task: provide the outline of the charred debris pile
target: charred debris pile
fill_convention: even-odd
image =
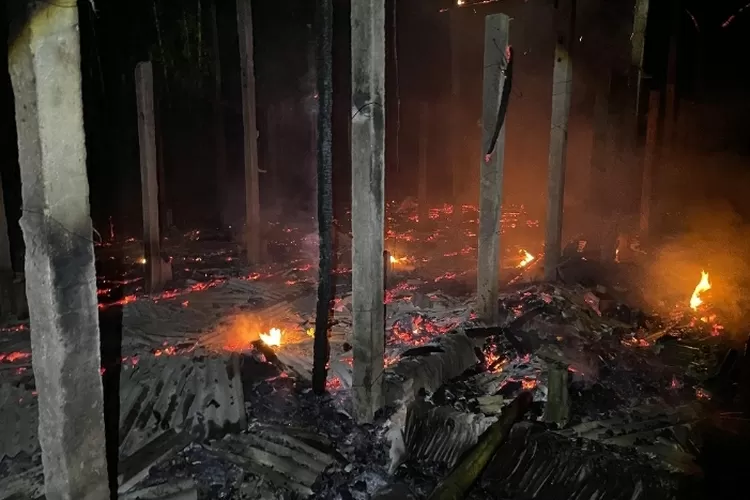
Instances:
[[[100,280],[101,295],[114,294],[102,313],[120,311],[121,351],[102,367],[106,391],[119,394],[116,416],[119,498],[313,498],[330,499],[413,498],[688,498],[686,491],[695,493],[707,466],[699,460],[707,427],[744,434],[749,370],[743,342],[732,343],[707,304],[690,301],[664,318],[628,306],[623,289],[582,283],[573,277],[582,259],[574,255],[563,271],[564,284],[522,282],[533,276],[536,258],[525,250],[504,267],[507,286],[499,301],[500,325],[479,326],[473,311],[474,297],[455,259],[472,258],[473,248],[452,250],[447,209],[431,211],[431,228],[425,235],[409,228],[414,217],[399,217],[389,238],[392,257],[386,296],[384,407],[374,424],[357,426],[351,417],[351,272],[342,258],[337,273],[327,396],[315,397],[310,389],[315,270],[304,253],[316,245],[307,241],[305,229],[280,230],[279,247],[300,258],[253,271],[236,266],[236,255],[219,236],[182,235],[172,256],[174,288],[157,296],[141,296],[138,287],[136,250],[127,250],[129,269],[120,279]],[[0,345],[0,498],[40,498],[43,484],[36,429],[38,420],[27,327],[20,325],[4,330]],[[463,231],[472,233],[472,210],[464,210]],[[347,254],[346,229],[339,234],[342,257]],[[706,290],[698,285],[694,298]],[[129,292],[112,293],[117,286]]]

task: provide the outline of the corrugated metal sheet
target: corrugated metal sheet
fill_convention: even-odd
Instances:
[[[23,451],[31,455],[39,449],[38,432],[38,402],[36,396],[28,389],[16,387],[5,383],[0,388],[0,433],[0,461],[7,457],[13,458]]]
[[[490,498],[533,498],[541,500],[606,498],[628,500],[649,498],[653,500],[679,498],[677,492],[681,477],[661,470],[654,469],[648,458],[634,455],[627,456],[592,442],[570,440],[553,433],[540,431],[529,424],[518,424],[513,429],[507,443],[503,445],[485,471],[481,483]]]
[[[120,393],[120,456],[128,456],[158,435],[168,429],[185,429],[198,438],[217,437],[230,430],[242,430],[246,426],[243,391],[238,355],[224,356],[189,357],[177,356],[145,356],[140,358],[135,366],[125,367],[121,376]]]
[[[458,411],[450,407],[438,407],[422,401],[416,401],[407,408],[406,420],[403,436],[407,459],[442,463],[452,468],[461,456],[478,442],[479,438],[490,426],[497,419],[478,414],[473,414]]]
[[[335,461],[334,457],[322,449],[312,445],[309,436],[297,436],[293,430],[258,425],[253,427],[248,434],[230,435],[221,440],[211,443],[210,450],[216,455],[239,466],[270,485],[261,488],[267,494],[270,486],[274,489],[291,491],[303,497],[312,495],[312,487],[324,470]]]

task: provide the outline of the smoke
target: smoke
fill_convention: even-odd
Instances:
[[[718,313],[719,320],[731,330],[732,325],[739,326],[743,318],[743,294],[750,284],[750,250],[746,243],[750,238],[750,226],[736,210],[726,200],[700,200],[698,204],[690,205],[682,211],[683,227],[653,251],[646,272],[644,296],[651,304],[659,304],[668,309],[677,304],[687,303],[694,288],[700,280],[702,270],[709,272],[712,289],[705,296],[709,308]]]

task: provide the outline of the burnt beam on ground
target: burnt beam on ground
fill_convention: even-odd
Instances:
[[[544,276],[546,281],[555,281],[557,277],[557,270],[560,262],[562,233],[568,127],[573,75],[572,61],[570,52],[573,44],[576,0],[558,0],[556,13],[558,34],[554,57],[552,92],[552,107],[550,139],[548,183],[548,201],[545,244]]]
[[[353,244],[352,248],[353,312],[353,393],[355,417],[360,422],[372,421],[375,412],[383,405],[384,335],[384,271],[382,262],[384,246],[385,130],[385,0],[353,0],[351,7],[351,55],[352,101],[351,113],[352,211]]]
[[[504,82],[503,70],[506,49],[509,41],[509,17],[503,13],[485,17],[484,69],[480,182],[480,188],[477,281],[477,308],[480,318],[488,324],[496,324],[499,316],[498,301],[500,245],[500,226],[503,180],[505,133],[505,125],[502,126],[496,141],[494,152],[486,157],[487,152],[494,135],[500,102],[501,89]]]
[[[32,361],[39,406],[39,434],[44,470],[46,498],[50,500],[72,499],[97,500],[109,497],[103,414],[103,393],[100,372],[99,332],[92,224],[89,213],[89,188],[87,176],[81,83],[81,64],[78,11],[75,1],[17,3],[11,19],[17,23],[9,43],[9,68],[14,92],[23,206],[21,223],[26,249],[26,279],[31,328]]]

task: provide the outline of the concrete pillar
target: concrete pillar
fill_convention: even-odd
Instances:
[[[135,73],[141,176],[141,186],[143,221],[143,237],[146,274],[146,289],[151,293],[161,291],[166,283],[165,264],[162,260],[160,246],[158,188],[153,89],[153,67],[150,61],[137,63]]]
[[[544,271],[545,281],[556,281],[561,248],[565,178],[569,113],[572,90],[573,73],[572,60],[570,52],[573,43],[576,0],[559,0],[557,9],[558,39],[556,44],[553,74],[551,127],[550,140],[548,184],[548,203],[546,229]]]
[[[429,212],[428,189],[428,151],[430,131],[429,112],[429,104],[423,101],[420,105],[419,146],[418,186],[419,222],[423,225],[428,219]]]
[[[654,165],[656,158],[658,146],[657,141],[658,137],[660,96],[659,91],[651,90],[649,98],[648,123],[644,159],[641,197],[640,224],[640,231],[641,243],[645,244],[649,236],[651,213],[652,184]]]
[[[32,361],[39,406],[39,434],[44,470],[46,499],[51,500],[101,500],[109,497],[105,449],[98,313],[91,223],[82,109],[78,12],[75,1],[70,0],[14,2],[19,11],[10,13],[14,22],[9,41],[9,66],[14,93],[22,185],[23,213],[21,224],[26,245],[25,266],[30,318]]]
[[[251,0],[236,0],[241,72],[242,113],[243,117],[244,133],[245,196],[246,211],[245,224],[245,243],[248,262],[252,264],[256,264],[264,260],[265,248],[260,229],[260,203],[258,169],[257,137],[255,76],[254,71],[254,51]]]
[[[495,153],[491,155],[489,162],[485,161],[485,155],[494,133],[499,108],[503,76],[502,69],[505,56],[505,50],[509,43],[509,17],[503,13],[485,17],[482,131],[480,177],[477,282],[477,311],[481,319],[488,324],[497,324],[499,314],[498,303],[501,215],[503,180],[505,133],[505,123],[500,131],[495,146]]]
[[[351,136],[352,160],[353,296],[353,325],[354,333],[353,396],[355,419],[359,422],[370,422],[383,403],[382,380],[384,367],[383,320],[384,279],[383,272],[384,232],[385,136],[385,0],[353,0],[351,6],[351,33],[352,115]]]

